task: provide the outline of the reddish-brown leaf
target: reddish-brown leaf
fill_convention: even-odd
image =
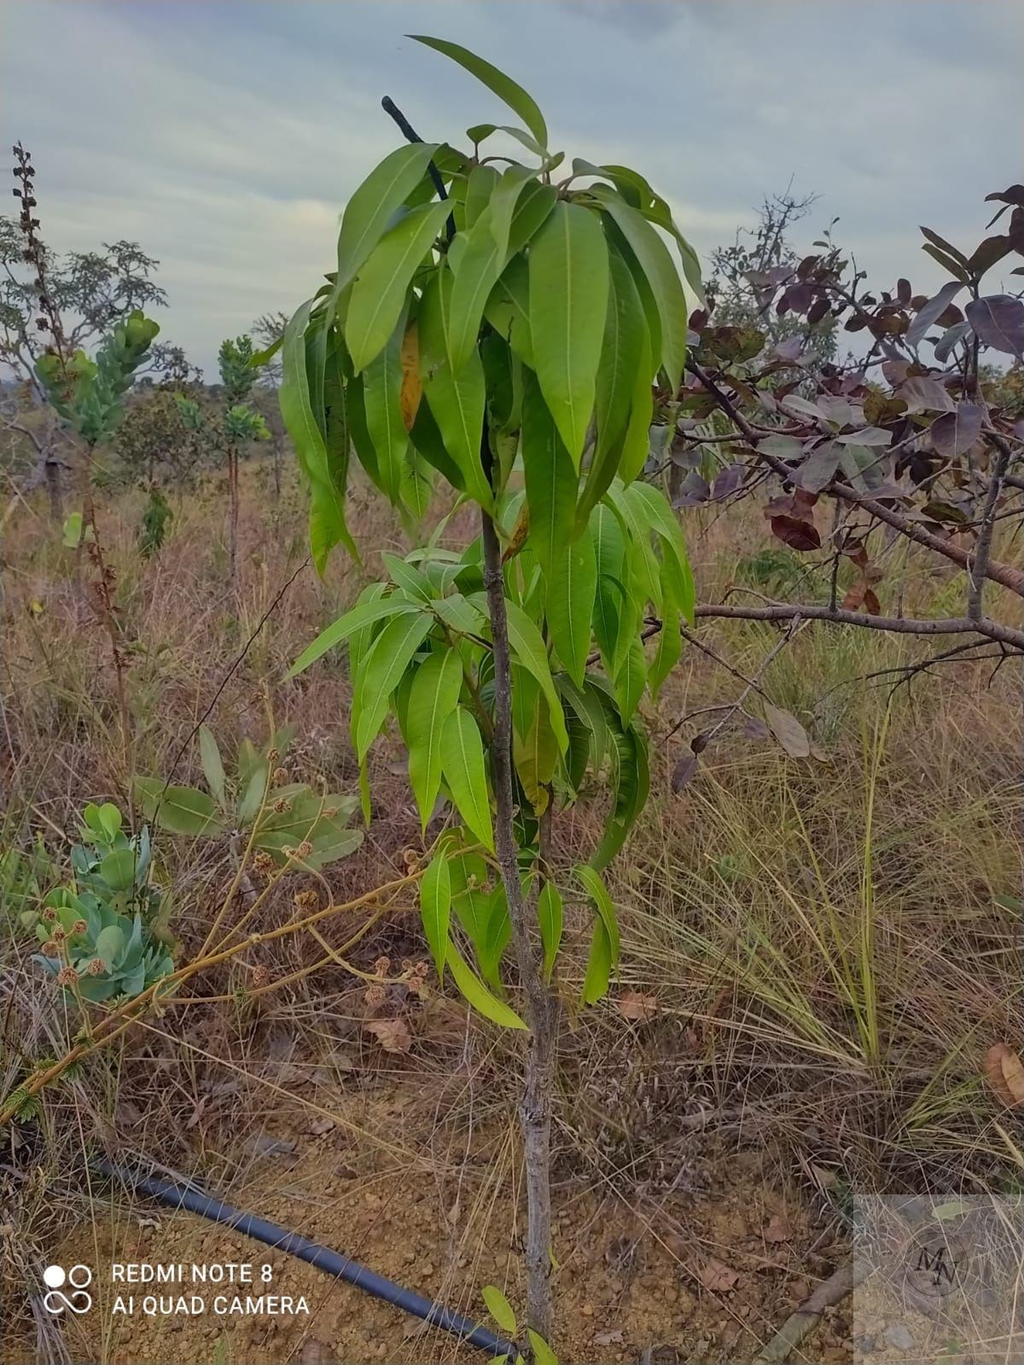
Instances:
[[[843,598],[840,604],[842,610],[853,611],[859,610],[863,603],[868,589],[865,581],[861,579],[852,585]]]
[[[795,550],[805,552],[820,548],[821,542],[819,533],[813,523],[788,515],[779,515],[771,518],[771,528],[776,537]]]

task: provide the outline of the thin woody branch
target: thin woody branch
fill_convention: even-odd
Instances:
[[[1007,565],[991,561],[987,552],[979,567],[977,555],[925,529],[902,513],[872,498],[863,496],[847,484],[833,480],[824,491],[864,511],[896,530],[906,538],[942,556],[980,580],[988,579],[1005,587],[1018,596],[1024,597],[1024,572]],[[778,433],[768,428],[756,428],[746,419],[726,392],[698,363],[690,359],[685,366],[715,399],[721,409],[734,424],[746,443],[759,458],[783,478],[792,479],[795,471],[781,458],[758,448],[759,443],[767,437]]]

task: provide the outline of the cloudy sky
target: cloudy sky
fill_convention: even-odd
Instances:
[[[592,160],[634,164],[669,200],[700,253],[731,240],[764,195],[787,187],[821,196],[800,231],[807,242],[838,215],[837,236],[881,284],[906,273],[921,292],[940,282],[940,271],[920,249],[919,222],[968,247],[977,243],[988,214],[983,195],[1021,179],[1023,6],[1012,0],[459,0],[2,0],[0,110],[5,144],[21,139],[34,155],[44,236],[57,250],[82,249],[127,236],[157,258],[171,305],[159,315],[164,335],[210,368],[220,338],[243,331],[260,312],[297,307],[331,266],[339,211],[364,174],[395,144],[396,131],[378,105],[390,93],[424,137],[456,141],[472,123],[513,121],[489,92],[444,58],[402,37],[417,31],[455,39],[502,66],[531,91],[547,115],[553,147]]]

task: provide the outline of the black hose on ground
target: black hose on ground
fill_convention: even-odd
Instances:
[[[350,1258],[251,1214],[236,1209],[196,1189],[121,1167],[100,1159],[95,1164],[97,1171],[171,1207],[181,1208],[232,1228],[269,1246],[286,1252],[347,1283],[495,1356],[517,1357],[517,1348],[465,1317],[385,1278]]]

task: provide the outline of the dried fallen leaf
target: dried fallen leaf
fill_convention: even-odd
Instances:
[[[766,722],[780,745],[789,756],[796,758],[807,758],[810,754],[810,741],[805,729],[796,718],[789,712],[765,702],[764,709]]]
[[[608,1346],[614,1344],[620,1344],[624,1342],[624,1334],[622,1330],[612,1330],[596,1334],[593,1338],[593,1344],[596,1346]]]
[[[763,1235],[766,1241],[774,1243],[783,1243],[792,1240],[793,1234],[792,1229],[784,1216],[779,1214],[774,1214],[765,1226]]]
[[[997,1042],[986,1052],[984,1060],[984,1070],[992,1088],[1001,1101],[1009,1108],[1024,1104],[1024,1068],[1019,1055],[1004,1042]]]
[[[385,1050],[394,1053],[406,1053],[411,1049],[412,1038],[406,1023],[401,1019],[383,1019],[370,1021],[364,1024],[364,1029],[374,1035]]]
[[[701,1284],[710,1292],[719,1293],[729,1292],[735,1287],[739,1280],[739,1273],[724,1263],[712,1257],[708,1259],[701,1271],[699,1276]]]
[[[620,995],[617,1001],[617,1006],[621,1015],[627,1020],[640,1021],[647,1021],[657,1013],[658,1007],[658,1001],[655,996],[632,991],[628,991]]]

